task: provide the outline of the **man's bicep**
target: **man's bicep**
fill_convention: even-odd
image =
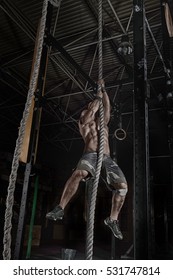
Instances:
[[[110,120],[110,114],[108,112],[104,114],[104,120],[106,124],[108,124]]]

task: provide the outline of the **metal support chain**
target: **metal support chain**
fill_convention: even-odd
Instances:
[[[96,170],[96,174],[91,192],[91,199],[89,205],[87,220],[87,227],[86,248],[86,259],[91,261],[93,253],[94,231],[94,220],[95,214],[96,202],[97,192],[100,174],[102,164],[104,148],[104,111],[103,104],[104,103],[100,102],[99,112],[100,120],[100,126],[99,145],[98,158]],[[98,7],[98,14],[99,28],[98,32],[99,46],[99,71],[98,75],[100,81],[102,78],[102,0],[99,0]],[[98,92],[101,88],[101,85],[99,83],[98,90]]]
[[[3,255],[3,260],[7,260],[11,259],[11,240],[12,218],[13,214],[14,194],[16,181],[17,177],[17,173],[19,165],[19,159],[23,142],[25,132],[26,128],[26,125],[30,110],[32,101],[34,94],[38,78],[39,71],[43,45],[45,30],[47,10],[48,4],[48,0],[44,0],[43,4],[41,21],[40,24],[40,30],[38,38],[38,42],[36,54],[35,61],[31,78],[30,86],[29,88],[26,102],[19,128],[18,137],[16,141],[16,145],[13,157],[11,172],[9,179],[8,192],[6,202],[5,220],[4,225],[4,233],[3,242],[4,246]]]

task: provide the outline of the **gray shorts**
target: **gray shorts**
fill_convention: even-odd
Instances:
[[[127,184],[127,182],[124,175],[122,171],[114,160],[108,155],[103,155],[103,159],[102,166],[101,174],[104,178],[104,181],[106,181],[107,185],[111,185],[123,183]],[[96,166],[97,162],[97,152],[89,152],[84,154],[80,160],[77,165],[76,169],[79,170],[85,170],[89,172],[92,177],[95,177]]]

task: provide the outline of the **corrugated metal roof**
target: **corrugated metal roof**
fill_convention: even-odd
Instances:
[[[42,9],[43,0],[33,0],[29,1],[21,0],[11,1],[7,0],[0,3],[1,41],[0,45],[1,63],[1,67],[3,74],[1,81],[4,85],[7,81],[2,80],[8,78],[8,87],[15,88],[18,93],[23,90],[24,97],[29,83],[36,32]],[[52,31],[55,29],[54,37],[59,41],[64,48],[78,64],[86,74],[90,76],[96,82],[98,78],[98,58],[96,50],[98,45],[98,1],[94,0],[62,0],[59,11],[57,8],[53,8],[52,25]],[[133,54],[124,58],[117,54],[117,48],[120,42],[123,32],[122,28],[126,31],[133,46],[133,18],[132,14],[133,0],[120,1],[114,0],[103,0],[103,74],[106,84],[110,85],[109,90],[110,97],[113,99],[118,88],[118,84],[124,82],[121,86],[121,94],[126,101],[126,95],[133,90],[132,82],[125,84],[125,81],[129,79],[128,65],[133,73]],[[56,50],[52,48],[49,58],[46,83],[46,98],[54,98],[55,105],[61,103],[64,109],[68,101],[68,97],[62,99],[61,96],[71,93],[70,101],[67,110],[70,114],[80,108],[80,104],[84,104],[88,101],[89,95],[84,93],[86,89],[90,92],[90,86],[86,87],[86,80],[76,71],[75,67]],[[161,51],[162,51],[162,26],[160,10],[160,1],[156,0],[145,0],[146,15],[154,36]],[[162,63],[159,59],[156,49],[148,33],[147,34],[147,58],[149,74],[156,75],[164,75],[163,67]],[[48,118],[50,121],[50,114]]]

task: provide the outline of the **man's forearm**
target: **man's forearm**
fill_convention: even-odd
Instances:
[[[105,109],[110,111],[110,101],[107,93],[106,90],[103,92],[103,99],[102,97],[104,108],[105,106]]]
[[[111,110],[109,98],[106,92],[106,90],[103,94],[103,101],[104,111],[104,115],[105,123],[108,124],[110,120],[110,112]]]
[[[105,88],[105,84],[103,79],[102,79],[98,81],[98,85],[102,86],[101,87],[100,93],[101,92],[102,92],[102,96],[103,104],[107,111],[108,109],[110,112],[110,101]]]
[[[98,95],[96,98],[97,99],[94,99],[90,106],[89,110],[91,110],[95,113],[94,114],[98,111],[100,104],[101,99]]]

